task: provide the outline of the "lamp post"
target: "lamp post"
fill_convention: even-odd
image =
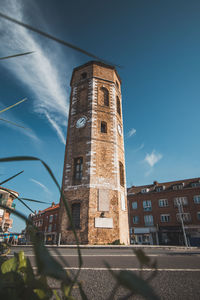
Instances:
[[[184,215],[183,207],[181,199],[177,199],[178,201],[177,200],[178,209],[181,221],[182,229],[184,238],[185,246],[188,247],[188,243],[185,230],[183,219],[183,213]]]

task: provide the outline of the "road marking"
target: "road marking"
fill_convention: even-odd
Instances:
[[[163,271],[174,272],[200,272],[200,269],[167,269],[160,268],[156,270],[158,271],[161,272]],[[111,268],[112,271],[141,271],[141,269],[139,268]],[[106,268],[98,268],[84,267],[80,269],[82,270],[86,270],[103,271],[108,271],[108,269]],[[69,270],[79,270],[79,268],[77,267],[65,267],[62,269]],[[155,269],[149,268],[143,268],[142,271],[155,271]],[[33,267],[33,269],[37,269],[37,267]]]

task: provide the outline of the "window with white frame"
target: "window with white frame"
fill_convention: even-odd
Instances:
[[[177,207],[179,205],[183,205],[184,206],[188,205],[188,201],[187,197],[178,197],[174,198],[174,206]]]
[[[43,220],[41,218],[38,222],[38,226],[42,226],[43,222]]]
[[[138,224],[139,222],[139,216],[133,216],[133,224]]]
[[[52,225],[51,223],[48,227],[48,232],[52,232]]]
[[[160,192],[164,190],[165,190],[165,186],[158,186],[155,188],[156,192]]]
[[[158,201],[159,207],[167,207],[168,205],[168,199],[159,199]]]
[[[195,182],[190,184],[192,185],[190,186],[195,187],[200,187],[200,182]]]
[[[149,189],[147,188],[143,188],[142,190],[141,188],[141,193],[145,193],[149,192]]]
[[[200,195],[196,195],[193,197],[194,203],[199,204],[200,204]]]
[[[200,222],[200,212],[197,212],[197,218]]]
[[[176,215],[178,223],[179,222],[181,222],[181,217],[182,215],[183,222],[190,222],[191,221],[191,217],[190,213],[177,213]]]
[[[151,200],[146,200],[144,201],[143,202],[143,207],[144,211],[151,211],[152,209]]]
[[[145,225],[153,225],[153,216],[151,215],[145,215],[144,218]]]
[[[49,223],[52,223],[53,221],[53,215],[50,215],[49,218]]]
[[[132,202],[132,209],[137,209],[137,202],[135,201],[136,202]]]
[[[161,214],[160,217],[161,222],[169,222],[170,220],[170,214]]]
[[[178,184],[173,186],[173,190],[178,190],[183,189],[184,185],[184,183],[180,183],[182,184]]]

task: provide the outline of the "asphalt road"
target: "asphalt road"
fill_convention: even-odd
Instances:
[[[176,248],[169,249],[155,248],[157,249],[145,248],[144,252],[150,257],[152,261],[156,260],[157,262],[158,273],[151,283],[160,299],[193,299],[191,300],[200,299],[200,249],[181,250]],[[89,299],[93,300],[108,299],[115,282],[105,265],[105,261],[108,262],[111,267],[115,272],[119,272],[121,270],[129,270],[138,273],[140,269],[138,261],[132,250],[127,248],[121,249],[115,248],[113,249],[105,248],[99,249],[83,249],[81,250],[83,258],[83,267],[80,275],[80,279],[83,283],[84,289]],[[76,272],[78,266],[77,249],[61,248],[56,248],[56,253],[54,248],[49,248],[50,253],[61,262],[64,268],[69,270],[72,272]],[[16,252],[23,250],[27,256],[29,256],[33,266],[35,267],[34,256],[31,247],[14,247],[9,255],[12,256],[14,251]],[[121,299],[122,296],[126,295],[126,291],[124,289],[120,288],[115,299]],[[144,276],[148,276],[152,270],[147,268],[143,270]],[[78,300],[79,299],[78,290],[75,289],[74,293]],[[51,279],[51,284],[55,287],[57,283]],[[137,296],[136,296],[129,299],[143,299]]]

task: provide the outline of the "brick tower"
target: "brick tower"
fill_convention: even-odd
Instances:
[[[119,239],[121,243],[129,244],[128,214],[127,207],[124,152],[122,111],[121,106],[121,81],[114,67],[95,61],[91,61],[73,70],[71,82],[71,94],[66,147],[64,165],[62,187],[65,197],[68,202],[71,209],[73,221],[81,244],[107,244]],[[60,222],[61,242],[68,244],[74,244],[75,240],[62,202],[61,200],[60,207]]]

